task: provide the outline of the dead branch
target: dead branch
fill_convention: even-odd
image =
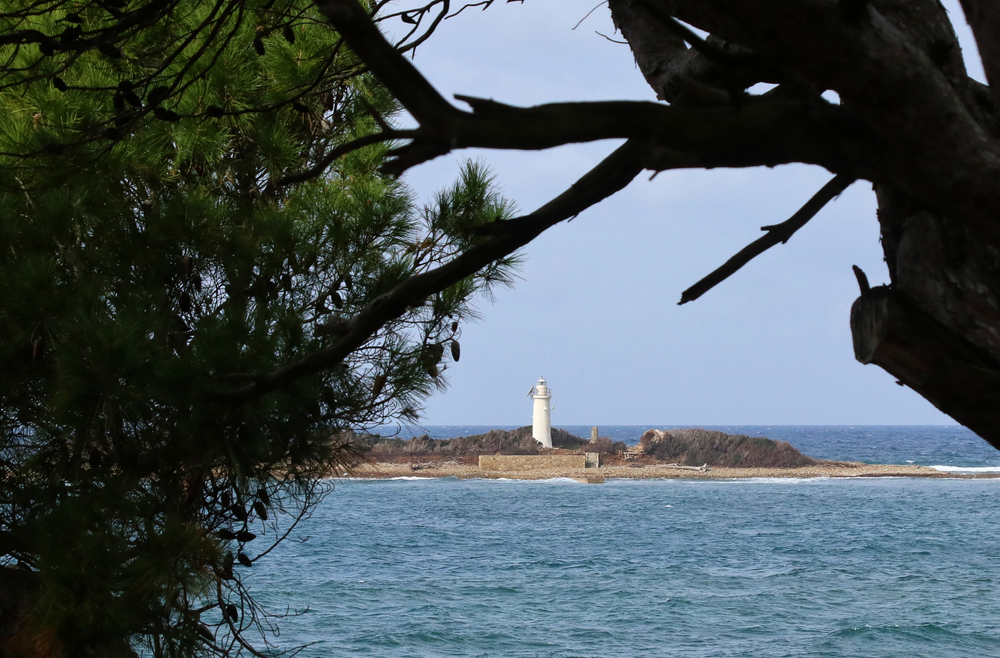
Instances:
[[[786,221],[776,225],[761,227],[767,234],[743,249],[710,274],[683,292],[679,304],[684,304],[698,298],[736,272],[754,258],[773,246],[786,243],[795,232],[801,228],[827,204],[846,189],[856,179],[847,175],[838,175],[821,188],[806,204]]]

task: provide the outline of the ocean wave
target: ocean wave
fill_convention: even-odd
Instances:
[[[907,639],[924,642],[941,641],[947,639],[962,639],[967,636],[975,636],[976,634],[954,630],[947,624],[926,622],[919,624],[872,624],[858,625],[834,631],[830,636],[853,637],[860,636],[870,640],[879,641]]]
[[[480,477],[472,479],[481,482],[513,482],[529,484],[581,484],[578,480],[569,477],[539,478],[526,478],[520,477],[516,478],[502,477]]]
[[[440,476],[406,476],[382,477],[337,476],[324,478],[322,479],[326,481],[331,481],[335,483],[369,483],[373,484],[382,482],[397,481],[419,481],[434,482],[457,481],[462,479],[452,475],[442,475]],[[479,480],[485,480],[485,478],[473,478]]]
[[[944,465],[933,465],[928,467],[942,472],[961,473],[989,473],[1000,472],[1000,466],[980,467],[964,467]]]
[[[556,478],[551,478],[531,480],[523,480],[521,481],[529,482],[547,484],[582,484],[579,480],[567,477],[554,477]]]
[[[845,479],[843,478],[833,478],[826,476],[819,476],[815,477],[804,477],[800,478],[784,477],[764,477],[742,478],[733,478],[713,480],[703,480],[706,481],[725,483],[741,483],[770,484],[811,484],[825,482],[834,479]]]

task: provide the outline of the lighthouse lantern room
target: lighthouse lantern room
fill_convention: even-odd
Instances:
[[[541,443],[543,447],[552,448],[551,435],[551,403],[551,391],[544,378],[540,378],[529,394],[533,399],[533,430],[532,435],[535,440]]]

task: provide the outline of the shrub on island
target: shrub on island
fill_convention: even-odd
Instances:
[[[753,437],[741,434],[731,435],[723,432],[700,429],[674,429],[669,431],[649,430],[639,439],[643,454],[650,455],[659,461],[676,462],[684,465],[697,466],[707,464],[711,466],[731,467],[794,468],[819,464],[820,461],[804,455],[785,441],[775,441],[765,437]]]
[[[583,448],[585,452],[597,452],[603,455],[618,454],[628,451],[628,446],[622,441],[613,442],[609,437],[601,436],[586,443]]]
[[[739,434],[731,435],[723,432],[700,429],[673,429],[668,431],[650,430],[642,435],[639,446],[641,453],[658,461],[693,466],[706,465],[723,467],[792,468],[820,464],[819,460],[804,455],[786,442]],[[544,450],[532,437],[531,425],[512,430],[494,430],[481,434],[451,439],[432,439],[426,434],[406,440],[396,437],[383,437],[376,435],[353,435],[352,440],[358,448],[380,461],[411,461],[423,459],[471,459],[483,454],[520,455],[538,455]],[[553,447],[578,452],[596,452],[612,457],[628,451],[627,445],[620,441],[615,442],[605,436],[589,441],[558,428],[552,428]]]
[[[352,440],[364,451],[370,453],[379,459],[390,459],[404,456],[408,457],[429,456],[455,458],[488,454],[521,455],[539,454],[540,444],[532,438],[532,426],[527,426],[512,430],[491,430],[487,433],[451,439],[432,439],[426,434],[406,440],[395,437],[383,437],[376,435],[355,435]],[[590,445],[586,440],[558,428],[553,428],[551,432],[553,447],[574,450]]]

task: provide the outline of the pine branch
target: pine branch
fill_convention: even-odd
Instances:
[[[375,299],[342,326],[343,337],[330,347],[307,356],[269,373],[262,373],[259,380],[241,388],[227,391],[212,391],[205,395],[211,401],[230,404],[242,404],[299,379],[336,366],[368,340],[387,323],[403,315],[408,308],[468,277],[494,262],[512,254],[550,227],[579,213],[627,186],[645,167],[646,147],[634,142],[628,142],[620,147],[563,193],[527,216],[505,223],[510,229],[465,252],[448,263],[428,272],[411,276],[386,293]]]
[[[407,130],[395,130],[389,129],[381,132],[363,136],[337,146],[319,159],[315,165],[298,173],[286,176],[276,182],[275,186],[279,188],[288,185],[303,182],[319,176],[334,162],[342,156],[366,146],[378,143],[411,137],[415,136],[416,132]]]

